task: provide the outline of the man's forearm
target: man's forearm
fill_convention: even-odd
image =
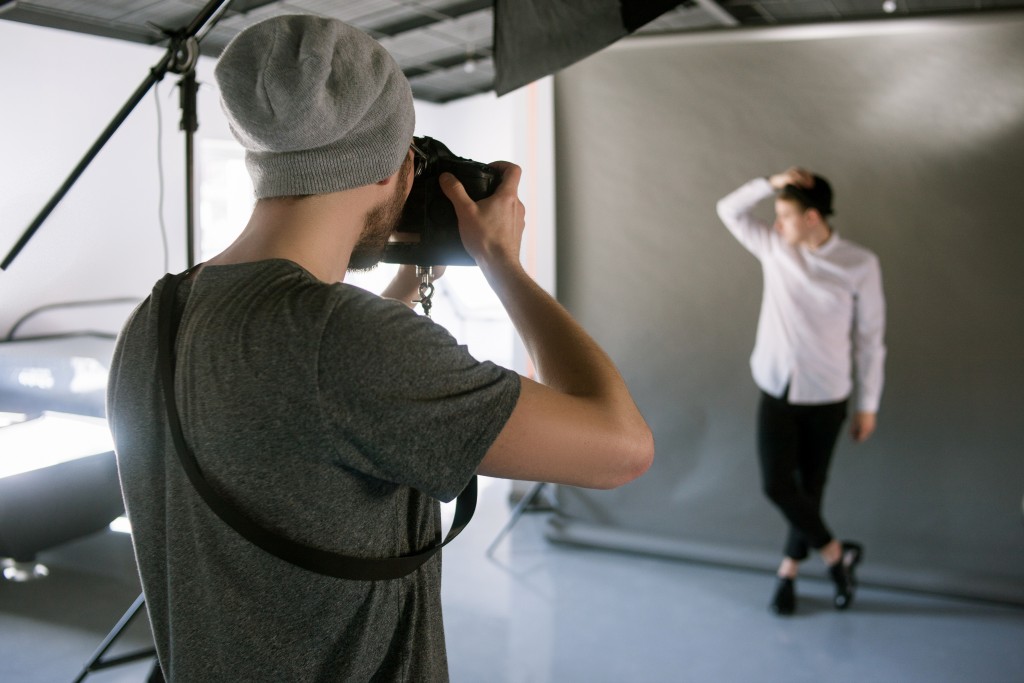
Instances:
[[[484,474],[599,488],[613,488],[640,476],[650,466],[655,452],[652,432],[634,402],[625,383],[609,357],[557,301],[536,284],[517,263],[494,268],[484,267],[484,272],[512,319],[538,369],[540,383],[523,379],[520,400],[507,425],[480,466]]]
[[[594,398],[615,402],[626,401],[631,408],[635,408],[624,382],[610,358],[556,300],[539,286],[517,262],[495,266],[482,266],[483,272],[504,306],[521,337],[537,369],[540,381],[546,385],[561,392],[579,397]]]
[[[453,175],[441,175],[442,188],[455,207],[463,241],[507,311],[538,370],[541,383],[523,378],[516,407],[481,463],[478,472],[492,476],[543,481],[598,488],[613,488],[634,479],[648,469],[654,456],[653,436],[613,363],[567,311],[529,277],[519,261],[518,254],[525,225],[524,208],[516,193],[522,169],[506,162],[493,163],[502,173],[502,181],[494,195],[477,203],[472,201]]]

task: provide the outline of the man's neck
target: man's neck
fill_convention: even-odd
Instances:
[[[372,204],[372,194],[357,190],[305,197],[300,199],[278,198],[257,201],[249,221],[242,233],[227,249],[208,261],[209,265],[224,265],[279,258],[293,261],[324,282],[338,282],[344,278],[352,251],[359,238],[367,210]]]
[[[826,224],[822,224],[821,228],[815,231],[804,241],[804,245],[811,250],[816,250],[829,241],[833,234],[832,228]]]

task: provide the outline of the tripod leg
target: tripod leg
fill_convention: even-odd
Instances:
[[[547,482],[536,482],[517,504],[510,515],[509,519],[493,541],[488,547],[485,553],[487,557],[492,557],[494,551],[496,547],[504,537],[512,528],[527,508],[539,494]]]
[[[155,649],[141,651],[111,660],[101,660],[104,655],[136,615],[144,603],[144,596],[141,592],[132,605],[124,614],[104,639],[94,654],[85,665],[78,676],[74,679],[73,683],[81,683],[92,671],[127,662],[155,655]]]

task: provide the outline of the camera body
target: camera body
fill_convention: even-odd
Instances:
[[[423,266],[452,265],[475,265],[473,258],[466,252],[460,237],[454,206],[441,190],[439,180],[441,173],[451,172],[464,186],[468,195],[476,202],[493,194],[500,180],[500,174],[488,165],[456,156],[443,143],[428,137],[415,137],[415,144],[425,156],[422,172],[415,177],[398,226],[384,251],[382,260],[388,263],[407,264]]]

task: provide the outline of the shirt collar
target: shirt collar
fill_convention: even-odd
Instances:
[[[830,234],[826,241],[824,242],[816,248],[804,247],[804,250],[809,253],[820,255],[825,255],[834,249],[840,240],[838,232],[834,228],[830,230]]]

